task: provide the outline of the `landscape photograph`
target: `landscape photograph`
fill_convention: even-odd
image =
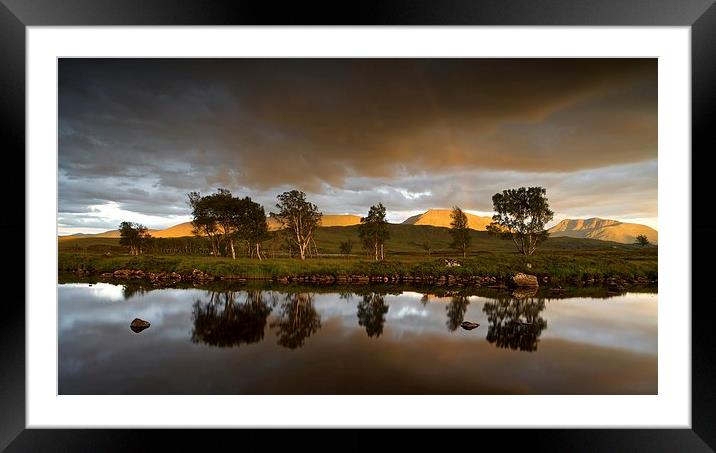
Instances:
[[[658,175],[657,58],[59,58],[58,63],[58,205],[57,215],[58,299],[58,394],[261,394],[422,395],[445,394],[610,394],[658,394]]]

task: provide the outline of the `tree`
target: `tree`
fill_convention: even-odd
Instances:
[[[210,217],[214,219],[217,228],[223,236],[224,243],[228,244],[232,259],[236,259],[234,244],[234,234],[238,231],[241,219],[242,201],[237,197],[232,196],[231,192],[227,189],[219,188],[216,193],[205,197],[209,212]]]
[[[146,227],[143,225],[137,223],[122,221],[119,226],[120,238],[119,244],[121,245],[128,246],[131,255],[141,255],[143,247],[150,235]]]
[[[292,190],[281,194],[277,196],[279,202],[275,205],[279,212],[270,214],[279,222],[286,233],[291,243],[296,245],[301,260],[305,260],[306,253],[312,240],[315,228],[319,225],[322,215],[316,205],[307,201],[305,193],[297,190]]]
[[[450,225],[451,227],[450,232],[453,239],[451,246],[453,248],[461,251],[464,259],[465,257],[467,248],[470,246],[471,240],[467,217],[460,207],[454,206],[450,215],[452,220]]]
[[[428,257],[430,257],[431,256],[432,246],[429,240],[425,240],[420,244],[422,249],[427,252]]]
[[[493,221],[488,227],[488,232],[506,239],[512,239],[518,251],[524,255],[531,256],[535,251],[539,243],[547,239],[549,234],[544,227],[553,217],[553,213],[550,209],[546,195],[546,189],[539,187],[521,187],[517,189],[511,189],[492,195],[493,205],[496,214],[492,216]]]
[[[384,245],[386,240],[390,237],[388,229],[388,223],[386,219],[386,208],[380,203],[377,205],[371,206],[367,217],[362,217],[358,228],[359,236],[363,243],[364,248],[368,251],[372,251],[375,260],[384,260]]]
[[[212,255],[219,256],[218,230],[216,220],[211,211],[207,197],[202,197],[200,193],[195,191],[188,194],[188,203],[192,209],[192,220],[193,232],[195,236],[206,236],[209,240],[212,251]]]
[[[255,252],[258,259],[262,261],[261,252],[261,243],[269,238],[268,227],[264,208],[259,204],[252,201],[250,197],[246,197],[240,201],[239,212],[236,227],[239,236],[246,241],[248,247],[249,255],[251,255]]]
[[[339,247],[341,254],[343,254],[346,258],[349,257],[352,251],[353,245],[353,241],[349,240],[347,241],[341,242]]]
[[[203,197],[199,192],[188,193],[189,203],[192,208],[194,234],[208,236],[211,243],[213,254],[218,255],[220,251],[219,239],[222,238],[233,259],[237,258],[233,240],[238,237],[246,241],[251,256],[254,250],[257,256],[261,260],[260,243],[268,239],[268,230],[264,208],[259,204],[252,201],[249,197],[241,198],[233,196],[229,190],[221,188],[215,193]]]
[[[641,234],[636,237],[635,245],[636,244],[637,244],[643,247],[649,244],[650,244],[650,242],[646,235],[642,234]]]

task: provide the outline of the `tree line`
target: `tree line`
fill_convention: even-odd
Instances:
[[[305,193],[298,190],[285,191],[277,196],[276,210],[267,216],[263,206],[247,197],[235,197],[228,189],[220,188],[214,194],[203,195],[199,192],[187,193],[188,203],[192,211],[192,231],[196,238],[203,238],[208,247],[193,242],[159,241],[160,238],[152,238],[145,225],[123,221],[120,225],[120,245],[128,246],[131,255],[138,255],[147,250],[172,250],[176,253],[192,253],[198,250],[207,250],[210,255],[236,257],[236,249],[242,247],[248,257],[263,259],[262,244],[274,236],[269,232],[267,219],[271,217],[279,226],[278,233],[290,255],[294,255],[304,261],[311,253],[311,248],[316,249],[314,235],[323,215],[316,205],[308,200]],[[545,226],[554,216],[549,207],[545,189],[541,187],[522,187],[518,189],[509,189],[496,194],[492,198],[495,214],[487,230],[492,235],[513,241],[518,252],[525,255],[532,255],[539,244],[549,237]],[[380,261],[385,259],[386,243],[390,238],[386,207],[381,203],[370,207],[366,216],[361,218],[358,228],[358,237],[363,248],[373,260]],[[453,206],[451,213],[450,233],[452,238],[451,246],[465,257],[471,245],[471,238],[468,217],[459,206]],[[341,242],[339,249],[342,255],[350,256],[353,249],[353,240]],[[431,248],[428,241],[420,245],[430,255]]]

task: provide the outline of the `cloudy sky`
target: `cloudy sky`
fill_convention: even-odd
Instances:
[[[157,229],[190,220],[186,196],[189,191],[213,192],[219,186],[261,202],[268,212],[274,207],[276,194],[294,188],[303,189],[324,213],[366,214],[369,205],[381,202],[387,206],[390,220],[397,222],[426,209],[458,206],[479,214],[492,213],[491,195],[506,188],[539,185],[545,187],[556,219],[602,217],[657,226],[657,59],[61,59],[59,63],[59,202],[58,225],[60,234],[106,231],[129,219]]]

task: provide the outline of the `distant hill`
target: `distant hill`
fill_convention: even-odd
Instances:
[[[390,238],[386,244],[386,249],[391,253],[412,253],[425,254],[422,244],[429,242],[434,252],[443,252],[454,253],[450,246],[452,239],[449,228],[426,225],[388,224]],[[360,245],[357,225],[346,227],[328,227],[320,228],[316,231],[315,238],[319,251],[326,253],[339,253],[340,243],[349,240],[354,241],[354,248],[353,253],[358,254],[364,253]],[[634,247],[607,241],[577,238],[562,237],[549,239],[540,246],[539,250],[545,251],[584,250],[629,249]],[[469,253],[493,252],[515,252],[515,247],[512,241],[492,237],[485,231],[470,230],[470,235],[472,239]]]
[[[391,254],[427,255],[422,245],[429,242],[433,256],[446,255],[453,256],[456,252],[450,248],[452,240],[449,228],[420,225],[388,224],[390,238],[386,244],[386,250]],[[360,245],[357,225],[345,226],[321,227],[316,230],[315,243],[320,253],[339,254],[341,242],[353,241],[353,253],[361,256],[364,252]],[[538,252],[559,251],[620,250],[631,250],[638,246],[588,238],[552,237],[539,247]],[[493,252],[502,252],[515,253],[514,242],[492,237],[485,231],[471,230],[472,243],[468,251],[469,255]],[[70,236],[60,241],[58,245],[60,250],[74,250],[85,249],[99,251],[110,250],[119,252],[118,238],[88,237],[78,238]],[[263,247],[269,257],[272,250],[280,250],[284,242],[277,237],[266,242]]]
[[[451,210],[447,209],[431,209],[423,213],[410,217],[401,223],[403,224],[412,225],[427,225],[439,227],[445,227],[449,228],[452,220],[451,217]],[[465,212],[468,219],[468,224],[469,228],[480,231],[486,231],[487,227],[492,221],[491,217],[478,216]]]
[[[353,215],[336,215],[328,214],[322,216],[321,226],[325,227],[342,226],[348,226],[360,224],[361,216]]]
[[[192,231],[193,227],[191,222],[186,222],[161,230],[157,230],[151,233],[152,237],[165,238],[172,238],[188,236],[194,236]]]
[[[155,230],[149,230],[152,237],[161,238],[173,238],[189,236],[193,236],[192,227],[191,222],[185,222],[165,229]],[[355,215],[327,214],[322,217],[321,226],[329,227],[336,226],[349,226],[359,224],[361,217]],[[78,233],[67,236],[60,236],[58,240],[67,240],[83,238],[120,238],[119,230],[110,230],[105,232],[94,234],[88,234]],[[267,218],[269,230],[273,231],[279,229],[278,222],[271,218]]]
[[[344,214],[323,214],[321,221],[320,226],[324,227],[345,226],[350,226],[360,224],[361,217],[356,215]],[[267,220],[268,226],[270,231],[274,231],[280,229],[279,222],[270,217]]]
[[[550,237],[562,237],[585,238],[602,240],[628,244],[634,243],[638,235],[642,234],[646,235],[650,242],[654,244],[658,244],[658,232],[652,228],[645,225],[630,223],[626,223],[614,220],[597,218],[591,218],[587,219],[566,219],[549,229]]]
[[[658,244],[658,234],[656,230],[644,225],[620,222],[615,220],[593,218],[589,219],[566,219],[548,230],[551,237],[583,238],[625,244],[634,244],[637,235],[644,233],[653,244]],[[391,230],[406,242],[415,242],[411,247],[425,239],[436,240],[440,247],[447,246],[449,239],[450,210],[432,209],[422,214],[411,217],[400,224],[391,225]],[[316,234],[325,238],[335,237],[336,241],[347,239],[351,235],[357,237],[356,225],[360,224],[360,215],[336,215],[328,214],[323,216],[321,231]],[[191,222],[186,222],[161,230],[150,230],[151,236],[159,238],[171,238],[193,236]],[[80,239],[96,238],[119,239],[119,230],[111,230],[102,233],[94,234],[76,234],[58,237],[61,242],[69,242]],[[492,219],[467,213],[469,228],[483,232]],[[577,244],[560,242],[553,245],[564,245],[568,248],[580,248],[587,244],[581,243]],[[272,232],[278,229],[278,223],[270,217],[267,221]],[[415,229],[410,226],[431,227]],[[594,247],[593,242],[588,247]]]
[[[70,234],[72,235],[59,236],[59,240],[77,239],[90,237],[94,237],[94,235],[92,234],[80,233]]]
[[[109,230],[104,232],[93,234],[78,233],[70,235],[63,236],[59,236],[59,240],[67,240],[83,238],[119,238],[120,236],[119,230]],[[148,230],[151,235],[157,237],[159,237],[154,235],[164,230]],[[171,237],[176,237],[175,235]]]

